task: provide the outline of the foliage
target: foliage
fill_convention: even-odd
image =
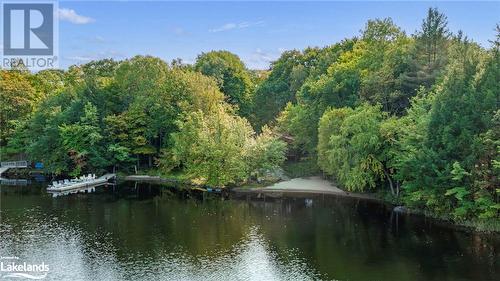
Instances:
[[[251,98],[254,90],[251,77],[245,66],[239,57],[227,51],[212,51],[207,53],[203,53],[199,55],[194,66],[195,70],[196,70],[207,76],[214,78],[221,90],[225,95],[229,103],[238,106],[240,115],[248,117],[251,112]]]
[[[80,175],[83,168],[87,166],[94,167],[99,167],[106,166],[99,162],[104,161],[101,157],[102,153],[100,144],[102,137],[99,131],[96,107],[90,103],[86,103],[83,110],[83,116],[81,116],[80,121],[71,125],[64,124],[59,127],[62,144],[63,147],[73,162],[74,167],[70,174],[75,175]]]
[[[299,161],[286,161],[282,166],[285,173],[288,177],[292,178],[305,177],[316,176],[321,173],[320,169],[315,158],[306,158]]]
[[[286,157],[285,158],[286,143],[278,139],[269,127],[264,126],[261,133],[254,138],[250,138],[250,145],[247,151],[245,151],[246,158],[245,160],[249,167],[251,174],[255,176],[262,176],[269,172],[274,170],[278,167],[285,161]]]
[[[15,126],[14,122],[24,120],[33,111],[38,100],[37,92],[30,82],[26,74],[20,71],[15,70],[11,71],[0,70],[0,130],[1,134],[0,139],[0,145],[4,145],[7,143],[7,139],[12,135]]]
[[[266,170],[273,169],[280,165],[284,160],[285,144],[274,137],[268,128],[264,128],[263,132],[255,138],[253,130],[246,119],[233,115],[223,106],[219,106],[212,112],[204,113],[200,111],[193,112],[187,116],[185,120],[179,124],[181,130],[173,135],[174,145],[171,155],[171,163],[163,163],[167,169],[180,165],[184,167],[190,176],[209,185],[220,186],[244,181],[253,174],[258,174]]]
[[[389,126],[385,126],[385,114],[380,110],[380,106],[372,106],[365,104],[354,109],[346,108],[333,109],[326,111],[320,121],[319,130],[318,161],[319,167],[328,174],[333,175],[337,181],[351,191],[362,191],[368,188],[375,188],[378,182],[382,180],[387,180],[394,195],[392,178],[391,159],[393,146],[389,139],[391,135],[386,133]]]

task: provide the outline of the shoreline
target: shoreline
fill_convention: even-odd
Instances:
[[[275,199],[285,197],[297,197],[318,196],[324,195],[356,199],[366,200],[384,204],[393,208],[398,207],[394,203],[371,194],[351,192],[344,191],[336,186],[331,182],[321,178],[320,176],[314,176],[310,177],[302,177],[278,182],[260,187],[247,187],[243,186],[228,188],[227,189],[234,199],[253,197],[255,199],[271,198]],[[403,205],[401,210],[395,211],[403,215],[408,215],[421,216],[437,221],[435,223],[444,224],[452,228],[471,232],[484,233],[500,233],[500,230],[495,227],[486,227],[487,223],[483,223],[475,221],[458,222],[446,217],[431,213],[427,211],[409,208]],[[157,176],[141,175],[130,175],[122,178],[123,180],[156,183],[166,183],[194,185],[188,182],[182,180]]]
[[[356,198],[366,200],[375,201],[383,203],[390,203],[369,194],[355,193],[345,191],[332,184],[332,183],[318,176],[313,176],[311,177],[307,177],[295,178],[290,180],[278,182],[266,187],[240,187],[232,188],[231,192],[239,196],[244,195],[254,195],[258,197],[264,196],[266,195],[270,197],[278,197],[290,195],[332,195],[341,197]]]
[[[355,198],[392,204],[380,198],[367,194],[348,192],[341,189],[333,185],[329,181],[322,179],[318,176],[314,176],[310,177],[303,177],[277,182],[276,183],[261,187],[244,187],[246,186],[228,188],[229,192],[236,195],[257,195],[257,196],[265,194],[271,197],[277,197],[289,195],[334,195],[342,197]],[[194,185],[186,181],[172,178],[165,178],[160,176],[140,175],[129,175],[121,178],[126,181],[131,181],[157,183],[168,183]],[[302,187],[290,186],[290,183],[295,184],[309,184],[314,183],[317,187]]]
[[[263,190],[266,188],[256,188],[248,189],[236,188],[231,190],[231,193],[238,195],[254,195],[257,197],[264,196],[264,195],[275,198],[280,197],[292,195],[312,195],[310,196],[325,195],[350,198],[367,200],[372,201],[393,205],[393,204],[389,202],[379,198],[369,195],[362,194],[356,193],[350,193],[346,192],[342,193],[323,191],[297,190],[275,190],[271,189],[267,190]]]
[[[375,194],[348,192],[336,187],[333,183],[321,178],[320,176],[314,176],[310,177],[304,177],[281,181],[274,183],[265,183],[257,187],[245,186],[229,187],[224,189],[235,199],[246,198],[250,197],[253,199],[271,198],[276,199],[284,197],[301,197],[306,198],[309,196],[331,196],[365,200],[376,202],[387,205],[394,209],[396,207],[403,207],[399,210],[393,210],[404,215],[411,215],[420,216],[434,220],[440,224],[445,224],[451,227],[469,232],[486,233],[500,233],[500,226],[496,222],[486,221],[466,221],[460,222],[448,217],[433,213],[425,210],[410,208],[404,205],[400,206]],[[198,184],[194,184],[188,181],[181,179],[147,175],[122,175],[117,176],[117,180],[153,183],[159,183],[172,184],[178,186],[189,186],[203,192],[209,191],[203,189],[211,187]],[[299,184],[307,184],[305,188]]]

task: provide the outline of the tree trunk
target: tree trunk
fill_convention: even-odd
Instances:
[[[392,179],[391,178],[389,173],[384,169],[384,172],[389,182],[389,185],[391,190],[391,194],[394,195],[395,195],[395,193]]]

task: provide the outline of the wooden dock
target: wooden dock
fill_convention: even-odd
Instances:
[[[116,178],[116,174],[106,174],[98,178],[90,180],[76,181],[70,181],[61,185],[52,185],[47,188],[48,192],[53,194],[53,196],[65,195],[73,193],[86,192],[91,192],[95,191],[95,188],[99,186],[106,185],[110,184],[108,180]]]

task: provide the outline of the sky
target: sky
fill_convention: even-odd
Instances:
[[[369,19],[391,17],[395,23],[410,35],[419,29],[429,7],[436,7],[448,17],[449,29],[454,32],[461,30],[470,38],[485,47],[491,46],[488,41],[495,38],[495,25],[500,22],[500,1],[480,2],[476,1],[458,2],[394,2],[359,2],[222,2],[110,1],[59,1],[59,47],[60,67],[65,68],[74,64],[82,64],[94,59],[111,58],[121,60],[137,55],[153,55],[168,61],[179,58],[188,63],[192,63],[200,53],[215,50],[228,50],[238,55],[250,69],[265,69],[286,50],[303,49],[309,46],[326,46],[357,35]]]

